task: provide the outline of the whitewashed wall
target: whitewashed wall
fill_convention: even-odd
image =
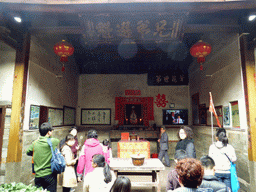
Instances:
[[[161,94],[165,94],[168,102],[165,108],[169,108],[170,103],[175,103],[175,109],[190,109],[189,95],[189,91],[188,86],[147,86],[147,74],[134,75],[122,74],[118,75],[112,74],[107,75],[103,74],[94,75],[93,73],[88,75],[80,75],[79,81],[78,92],[78,101],[77,120],[77,124],[81,124],[81,108],[111,108],[111,121],[112,125],[116,124],[114,119],[115,115],[115,97],[125,97],[125,90],[141,90],[141,97],[153,97],[155,102],[156,95]],[[158,108],[154,103],[154,114],[155,122],[159,127],[162,123],[162,107]]]
[[[0,41],[0,105],[10,105],[12,100],[12,92],[13,82],[14,70],[16,54],[16,50],[5,44],[4,42]]]
[[[239,105],[240,119],[241,129],[247,129],[246,113],[242,74],[240,55],[239,47],[238,34],[220,34],[211,34],[202,38],[204,42],[209,42],[212,46],[212,53],[206,57],[206,61],[203,65],[204,68],[202,72],[199,69],[199,64],[195,62],[192,65],[189,70],[190,92],[191,96],[199,91],[199,100],[200,104],[205,103],[208,108],[209,104],[209,92],[211,92],[213,97],[214,105],[217,106],[219,105],[228,106],[229,102],[238,100]]]
[[[53,49],[52,44],[46,42],[42,42],[39,37],[32,36],[31,40],[31,44],[29,64],[29,72],[27,89],[26,104],[25,110],[24,129],[25,130],[29,129],[29,125],[30,105],[42,105],[50,107],[54,107],[63,108],[64,105],[72,107],[76,107],[77,103],[78,81],[79,72],[72,56],[66,64],[65,62],[65,71],[61,72],[62,63],[59,62],[59,57],[55,55]]]
[[[245,102],[241,64],[239,45],[239,35],[237,34],[214,33],[203,36],[202,40],[211,44],[212,46],[212,53],[206,57],[206,61],[203,65],[204,69],[203,71],[199,71],[199,65],[195,61],[189,70],[190,72],[189,82],[190,80],[190,97],[197,92],[199,93],[199,100],[200,104],[206,104],[207,108],[209,105],[209,92],[212,92],[214,105],[217,106],[221,105],[224,106],[228,106],[229,102],[235,101],[237,100],[239,105],[240,125],[240,129],[226,128],[230,144],[235,148],[236,154],[238,159],[236,163],[237,165],[237,170],[240,183],[243,189],[250,191],[248,187],[252,181],[250,173],[248,155],[248,141],[247,126]],[[208,154],[209,147],[212,142],[211,135],[211,128],[208,126],[194,126],[195,140],[195,144],[197,152],[197,157],[199,158],[203,155]]]

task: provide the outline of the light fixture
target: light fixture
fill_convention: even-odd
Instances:
[[[14,19],[16,22],[21,23],[22,21],[21,17],[15,16]]]
[[[251,13],[248,18],[249,21],[253,21],[256,17],[256,13],[254,12],[255,13]]]

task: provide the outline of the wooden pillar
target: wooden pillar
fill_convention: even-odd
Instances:
[[[256,162],[256,98],[256,81],[255,64],[254,49],[252,48],[248,49],[248,43],[247,38],[246,36],[242,36],[241,38],[240,36],[240,43],[241,59],[243,78],[245,96],[246,110],[247,114],[248,134],[248,157],[250,161],[252,161]]]
[[[22,156],[22,149],[23,129],[23,125],[25,106],[26,91],[27,83],[28,66],[30,46],[30,35],[27,31],[19,38],[18,45],[16,51],[16,57],[14,73],[13,89],[12,100],[12,107],[11,118],[8,147],[7,158],[7,163],[17,162],[21,162]]]

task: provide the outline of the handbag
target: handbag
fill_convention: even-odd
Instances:
[[[232,162],[228,156],[224,153],[229,160],[231,164],[230,170],[231,176],[231,186],[232,192],[238,192],[238,191],[240,187],[240,186],[237,175],[236,168],[236,164]]]
[[[55,173],[59,174],[65,171],[65,167],[66,165],[65,160],[63,156],[60,152],[58,148],[56,147],[54,151],[53,150],[52,143],[50,138],[47,138],[47,142],[49,145],[51,149],[52,154],[51,163],[51,169],[53,173]]]

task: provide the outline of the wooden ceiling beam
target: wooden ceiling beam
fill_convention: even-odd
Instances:
[[[183,33],[198,33],[217,32],[239,32],[239,26],[237,25],[218,25],[198,24],[185,24],[183,27]],[[68,27],[62,27],[58,26],[60,27],[34,27],[29,29],[31,35],[42,34],[57,34],[61,35],[72,34],[85,34],[85,30],[81,27],[80,26]]]
[[[30,13],[49,14],[71,14],[88,13],[97,11],[102,13],[121,12],[135,13],[139,11],[144,12],[174,12],[187,11],[197,13],[212,13],[222,11],[228,11],[246,9],[251,10],[256,8],[256,1],[234,1],[230,2],[170,2],[160,2],[138,3],[103,3],[99,4],[95,3],[87,4],[60,4],[62,5],[54,4],[37,4],[15,3],[0,3],[4,8],[4,10],[19,12],[25,11]]]
[[[56,34],[60,35],[71,34],[84,34],[85,32],[83,28],[79,26],[73,26],[75,27],[67,26],[69,27],[64,27],[58,26],[60,27],[34,27],[29,29],[29,30],[31,34],[31,35],[42,34]]]
[[[218,25],[200,24],[185,24],[183,27],[183,33],[199,33],[216,32],[229,32],[238,33],[240,28],[239,27],[238,25]]]

